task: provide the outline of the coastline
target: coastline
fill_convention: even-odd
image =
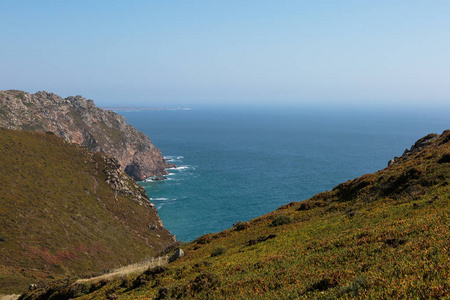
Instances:
[[[117,112],[128,112],[149,111],[185,111],[190,110],[193,108],[183,107],[173,107],[175,108],[167,107],[159,107],[161,108],[155,107],[101,107],[102,109]]]

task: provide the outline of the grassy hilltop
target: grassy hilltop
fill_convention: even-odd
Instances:
[[[172,236],[162,225],[156,211],[140,186],[120,170],[114,160],[100,153],[93,153],[78,145],[69,143],[51,133],[42,133],[0,129],[0,293],[23,291],[29,284],[69,276],[99,272],[114,267],[139,261],[164,249],[173,242]]]
[[[324,299],[347,298],[372,299],[426,299],[450,297],[450,131],[446,131],[441,135],[430,135],[420,140],[412,147],[412,151],[395,160],[388,168],[338,185],[331,191],[321,193],[303,202],[292,202],[273,212],[247,222],[242,222],[223,232],[203,236],[192,242],[181,247],[187,255],[165,266],[111,280],[90,283],[58,282],[36,290],[22,299],[65,299],[76,296],[82,299],[302,299]]]

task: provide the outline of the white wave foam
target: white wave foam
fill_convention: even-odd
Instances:
[[[164,159],[171,160],[180,160],[184,158],[184,156],[164,156]]]
[[[167,170],[176,170],[180,171],[192,168],[192,169],[196,169],[192,166],[188,165],[183,165],[174,167],[170,168],[167,168]],[[175,173],[171,173],[169,174],[173,174]]]
[[[164,198],[148,198],[152,201],[176,201],[176,199]]]
[[[169,180],[169,178],[164,177],[164,179],[155,179],[158,178],[162,178],[159,176],[155,176],[157,177],[150,177],[144,180],[144,182],[159,182],[167,180]]]

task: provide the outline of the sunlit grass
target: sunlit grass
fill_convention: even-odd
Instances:
[[[319,194],[304,202],[292,202],[271,213],[245,223],[238,223],[231,229],[215,234],[206,235],[182,247],[187,256],[169,264],[166,268],[107,282],[101,287],[91,287],[82,299],[234,299],[330,299],[341,298],[364,299],[426,299],[450,297],[450,181],[450,164],[442,161],[442,157],[450,153],[449,132],[427,147],[408,156],[397,159],[394,165],[384,170],[341,184],[331,191]],[[68,295],[73,292],[74,286],[54,285],[53,292]]]

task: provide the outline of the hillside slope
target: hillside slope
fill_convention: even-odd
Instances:
[[[386,169],[340,184],[331,191],[319,194],[303,202],[292,202],[267,215],[249,221],[235,224],[233,228],[219,233],[206,235],[182,247],[187,255],[167,266],[151,269],[141,274],[128,275],[118,279],[90,284],[67,282],[56,282],[22,297],[22,299],[62,299],[76,296],[82,299],[316,299],[354,298],[359,299],[426,299],[450,297],[450,131],[446,131],[441,135],[430,135],[420,140],[401,157],[397,158]]]
[[[153,205],[148,199],[144,189],[119,169],[116,160],[99,153],[93,153],[78,145],[68,143],[54,134],[0,129],[0,292],[17,291],[30,284],[51,278],[90,272],[97,272],[121,265],[138,261],[165,249],[173,243],[173,238],[163,226]]]
[[[44,132],[50,131],[70,142],[80,144],[95,152],[103,152],[117,159],[122,169],[135,180],[143,180],[150,176],[167,174],[166,167],[174,166],[165,161],[161,153],[142,132],[138,132],[134,127],[126,123],[126,119],[116,113],[97,108],[92,100],[87,100],[81,96],[62,98],[54,93],[40,92],[33,94],[15,90],[0,91],[0,127],[11,129],[19,129]]]

